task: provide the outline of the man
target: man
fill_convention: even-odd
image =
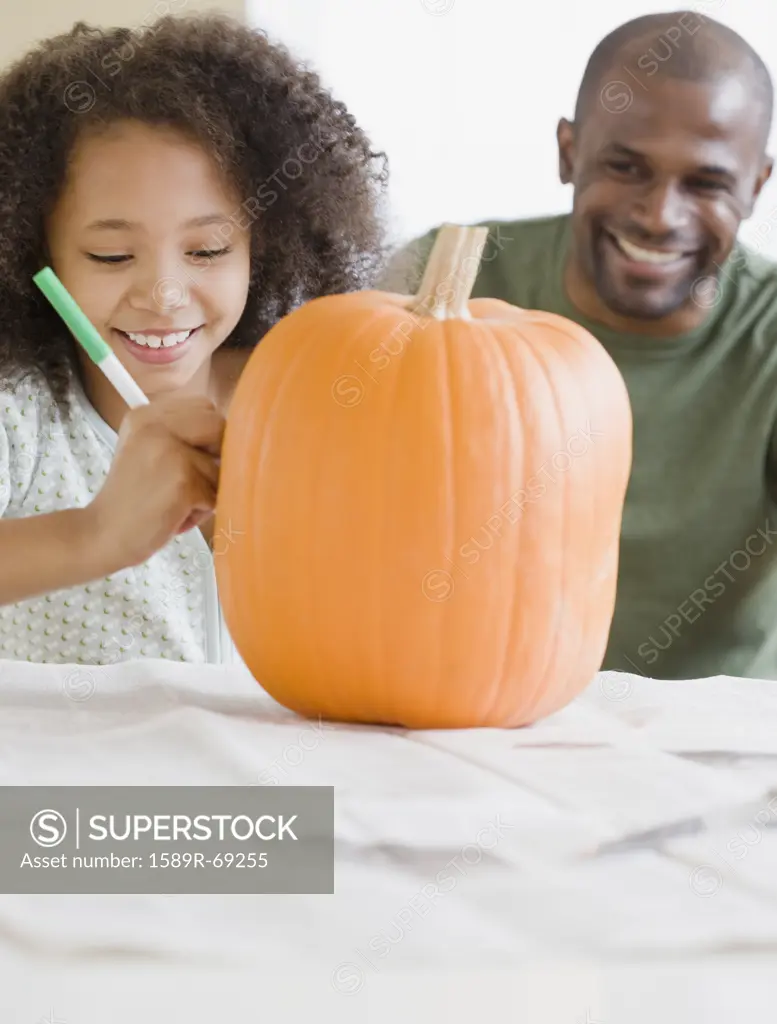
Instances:
[[[772,83],[763,63],[743,39],[719,23],[688,11],[641,17],[620,27],[597,46],[585,70],[572,123],[562,118],[557,129],[560,177],[574,188],[572,214],[518,222],[492,222],[473,296],[497,297],[520,307],[548,310],[578,322],[596,336],[615,361],[628,387],[633,413],[633,465],[624,512],[616,609],[603,667],[661,678],[695,678],[723,674],[777,679],[777,306],[777,267],[737,241],[740,222],[749,217],[773,166],[765,151],[772,118]],[[394,263],[394,275],[413,263],[413,272],[386,278],[387,287],[413,291],[435,235],[434,231],[410,245]]]

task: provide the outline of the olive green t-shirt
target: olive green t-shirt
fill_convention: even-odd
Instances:
[[[496,297],[519,307],[549,311],[576,321],[598,339],[618,366],[629,392],[633,418],[633,462],[623,516],[616,607],[603,668],[669,679],[698,678],[721,674],[777,679],[777,511],[775,505],[777,462],[777,266],[738,243],[722,270],[716,286],[696,289],[696,301],[709,310],[705,323],[690,334],[666,338],[621,334],[583,317],[568,301],[562,279],[570,228],[569,215],[532,220],[488,222],[489,235],[472,297]],[[432,231],[397,254],[382,287],[414,293],[436,232]]]

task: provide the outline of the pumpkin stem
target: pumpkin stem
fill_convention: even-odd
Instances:
[[[470,318],[468,303],[479,269],[480,263],[488,232],[487,227],[471,227],[445,224],[438,232],[421,281],[418,292],[414,299],[414,311],[437,319]]]

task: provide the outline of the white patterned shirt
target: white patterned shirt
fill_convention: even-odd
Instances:
[[[0,658],[41,663],[72,663],[102,665],[138,658],[164,658],[197,663],[240,663],[218,602],[213,554],[199,528],[175,538],[146,562],[93,582],[0,607]],[[76,386],[70,414],[63,420],[48,389],[36,381],[11,386],[0,381],[0,518],[17,518],[86,506],[99,491],[111,465],[118,436],[97,413],[80,386]],[[216,552],[235,539],[216,536],[213,543]]]

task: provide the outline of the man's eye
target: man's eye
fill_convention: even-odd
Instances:
[[[101,255],[90,253],[88,253],[88,258],[99,263],[112,264],[125,262],[131,258],[130,256],[125,254],[111,255]]]
[[[696,178],[691,181],[692,187],[705,191],[727,191],[728,187],[725,183],[719,180]]]
[[[622,161],[612,160],[607,163],[610,168],[618,173],[628,174],[637,170],[636,165],[629,161]]]

